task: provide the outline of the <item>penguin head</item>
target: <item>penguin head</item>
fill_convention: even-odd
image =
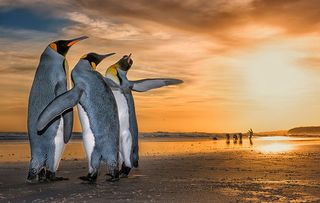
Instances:
[[[52,49],[63,56],[65,56],[67,53],[70,47],[76,43],[80,41],[88,38],[87,36],[83,36],[81,37],[69,40],[60,40],[53,42],[49,45]]]
[[[126,55],[122,57],[119,61],[109,67],[108,68],[105,74],[106,77],[113,80],[113,81],[119,85],[120,85],[121,80],[118,74],[118,69],[119,69],[126,72],[130,69],[133,63],[133,61],[131,58],[131,53],[128,55]]]
[[[92,53],[85,54],[85,55],[81,57],[81,59],[86,60],[87,60],[93,69],[96,69],[96,66],[105,58],[115,54],[116,53],[112,53],[101,55],[96,53],[90,52]]]
[[[132,54],[130,53],[129,55],[125,55],[117,62],[118,66],[118,68],[119,68],[124,71],[128,71],[131,67],[133,63],[133,59],[132,61],[131,56]]]

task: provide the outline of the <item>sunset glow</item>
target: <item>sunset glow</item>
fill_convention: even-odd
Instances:
[[[26,1],[22,0],[12,1],[0,1],[0,131],[26,131],[28,96],[40,55],[46,46],[51,42],[58,39],[69,39],[87,34],[90,38],[71,47],[67,57],[71,69],[83,54],[93,51],[100,53],[116,52],[116,55],[107,59],[96,68],[103,75],[107,67],[126,54],[131,53],[134,63],[127,77],[132,80],[156,77],[170,77],[184,80],[183,85],[167,87],[143,93],[134,93],[140,132],[159,131],[246,132],[250,127],[256,131],[266,131],[319,124],[320,104],[320,44],[319,22],[320,6],[319,1],[297,1],[227,0],[206,1],[198,0],[178,1],[160,0],[151,4],[143,0],[126,3],[119,1],[85,1],[51,2],[35,0]],[[79,121],[76,119],[74,131],[80,131]],[[304,17],[298,17],[302,12]]]

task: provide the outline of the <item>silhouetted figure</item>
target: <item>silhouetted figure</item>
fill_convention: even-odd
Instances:
[[[238,138],[237,134],[234,134],[233,137],[234,140],[238,140]]]
[[[242,133],[239,133],[239,143],[242,144]]]
[[[234,134],[233,137],[233,143],[236,144],[238,140],[237,134]]]
[[[250,140],[252,139],[253,135],[253,130],[250,128],[249,132],[248,130],[249,135],[250,136],[248,136]]]
[[[229,144],[230,144],[230,136],[227,132],[226,137],[226,143]]]
[[[249,129],[248,134],[249,134],[248,137],[250,141],[250,145],[253,145],[252,136],[253,138],[253,131],[250,127],[250,131]]]

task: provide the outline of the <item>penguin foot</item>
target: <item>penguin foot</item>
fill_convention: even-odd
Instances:
[[[70,180],[67,178],[61,177],[57,177],[55,174],[55,172],[47,171],[46,176],[46,180],[49,181],[57,181]]]
[[[134,161],[133,164],[134,167],[137,168],[138,168],[139,164],[138,161]]]
[[[119,171],[121,179],[122,178],[127,178],[131,170],[131,168],[126,166],[123,164],[120,171]]]
[[[42,168],[38,174],[38,181],[41,182],[46,182],[46,169],[44,168]]]
[[[105,175],[110,176],[110,178],[107,178],[107,181],[111,182],[115,182],[120,180],[119,175],[119,171],[118,170],[114,170],[113,173],[109,173]]]
[[[87,176],[82,176],[78,178],[84,181],[87,181],[91,183],[92,183],[96,182],[97,178],[97,173],[90,173],[92,174],[88,173]]]
[[[39,183],[43,176],[42,177],[43,170],[44,170],[44,177],[45,175],[45,170],[46,169],[41,169],[39,173],[38,174],[37,169],[30,169],[28,173],[27,180],[26,178],[26,183],[31,184]]]

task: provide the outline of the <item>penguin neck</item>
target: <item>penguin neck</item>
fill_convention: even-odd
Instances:
[[[82,59],[80,59],[80,60],[74,69],[78,71],[83,71],[81,70],[89,71],[93,71],[93,69],[88,60]]]
[[[118,68],[117,70],[118,74],[119,79],[120,77],[121,84],[121,88],[124,88],[125,89],[130,87],[130,84],[129,79],[128,81],[126,74],[127,76],[127,71],[124,71]]]
[[[65,56],[63,56],[55,51],[49,46],[47,46],[47,47],[42,54],[41,57],[41,58],[45,57],[43,58],[49,58],[53,60],[62,60],[62,62],[65,58]]]
[[[121,81],[128,81],[127,77],[126,76],[127,72],[122,70],[118,68],[117,70],[118,74],[118,78],[119,77]]]
[[[120,77],[119,79],[117,69],[115,65],[114,65],[110,67],[109,67],[106,72],[105,76],[110,79],[117,84],[120,85]]]

